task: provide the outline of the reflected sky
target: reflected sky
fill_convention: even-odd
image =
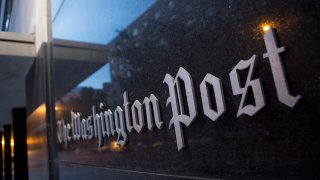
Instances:
[[[104,82],[111,82],[110,71],[110,67],[109,63],[102,67],[94,73],[79,84],[78,87],[91,87],[95,89],[101,89],[104,87],[102,86]]]
[[[155,0],[119,0],[121,1],[113,0],[52,0],[51,3],[52,18],[53,38],[76,41],[100,44],[109,44],[119,33],[119,31],[124,30],[157,1]],[[77,87],[91,87],[95,89],[102,89],[102,83],[111,81],[110,74],[110,68],[109,64],[107,64],[101,68],[89,77],[80,83]]]
[[[155,0],[91,0],[52,0],[52,2],[53,36],[55,38],[78,41],[102,44],[109,44],[118,34],[119,30],[123,30],[141,15],[152,5],[157,1]]]

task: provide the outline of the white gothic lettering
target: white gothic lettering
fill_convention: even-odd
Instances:
[[[64,143],[66,148],[71,140],[75,141],[84,140],[90,140],[94,138],[98,139],[98,147],[103,146],[104,138],[116,135],[118,144],[123,147],[128,141],[128,134],[134,129],[138,134],[145,128],[151,130],[155,128],[161,129],[164,123],[161,118],[159,102],[156,96],[152,94],[148,97],[144,97],[143,101],[136,100],[131,104],[129,101],[128,92],[123,92],[123,109],[118,105],[114,111],[108,110],[102,102],[99,106],[98,113],[95,106],[92,106],[92,114],[84,118],[80,112],[75,112],[71,109],[71,123],[65,123],[64,119],[57,121],[57,138],[59,143]],[[166,102],[166,106],[170,106],[172,116],[169,123],[169,128],[174,127],[178,152],[185,147],[185,142],[183,130],[184,126],[189,127],[196,119],[198,113],[194,87],[192,77],[186,69],[180,67],[174,78],[170,74],[166,74],[163,81],[167,85],[169,92],[169,96]],[[266,106],[261,80],[252,78],[254,71],[255,64],[258,56],[254,55],[247,60],[240,60],[229,73],[233,96],[241,96],[236,117],[243,115],[253,116]],[[264,35],[264,42],[268,53],[263,53],[263,58],[268,58],[269,60],[278,98],[280,102],[292,108],[295,106],[301,97],[301,95],[292,96],[290,93],[281,60],[280,53],[284,52],[285,48],[283,47],[278,48],[277,39],[271,27]],[[223,85],[220,79],[208,73],[199,85],[203,110],[204,115],[213,121],[219,119],[226,111],[225,99],[223,91]],[[243,88],[240,82],[238,70],[249,69]],[[254,104],[244,104],[250,94],[254,100]],[[214,102],[210,99],[211,95],[215,99]],[[213,109],[213,103],[215,104],[216,109]],[[209,91],[212,86],[213,92]]]

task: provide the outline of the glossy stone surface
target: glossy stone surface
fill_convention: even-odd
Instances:
[[[160,130],[156,129],[150,131],[145,126],[140,134],[134,132],[128,133],[130,143],[122,149],[114,145],[116,137],[106,138],[102,148],[98,148],[97,140],[70,142],[68,149],[64,149],[64,144],[58,145],[61,177],[76,178],[79,174],[73,168],[102,168],[87,176],[99,178],[110,168],[152,173],[156,176],[163,174],[194,177],[215,178],[253,177],[284,178],[311,177],[320,176],[317,166],[319,157],[320,119],[319,109],[320,105],[319,85],[320,71],[319,55],[320,49],[320,3],[314,0],[296,1],[283,0],[279,1],[274,0],[190,1],[165,0],[157,2],[140,17],[114,39],[108,46],[109,55],[104,62],[110,64],[111,82],[101,82],[103,89],[95,89],[91,87],[69,89],[81,83],[79,77],[89,77],[91,73],[98,70],[103,64],[95,64],[91,61],[67,61],[56,59],[55,73],[56,77],[56,120],[63,120],[70,122],[70,110],[82,112],[83,117],[89,116],[93,105],[98,106],[101,101],[112,110],[123,104],[122,93],[128,91],[131,104],[135,100],[141,101],[152,93],[159,99],[161,116],[165,126]],[[192,75],[199,114],[190,127],[183,127],[186,146],[181,152],[177,150],[174,130],[168,127],[172,115],[171,108],[166,106],[166,100],[169,96],[168,87],[162,82],[167,72],[175,77],[179,67],[183,67]],[[265,95],[266,107],[252,117],[243,114],[237,119],[237,112],[241,97],[233,95],[229,78],[229,73],[240,60],[248,59],[254,54],[258,55],[256,67],[253,77],[261,80]],[[295,107],[291,108],[278,101],[269,61],[261,57],[267,51],[263,39],[262,24],[269,23],[274,28],[281,45],[287,48],[286,54],[281,54],[291,94],[303,96]],[[226,103],[226,113],[214,122],[203,114],[199,85],[208,72],[221,79]],[[61,83],[65,77],[70,79],[74,77],[77,81]],[[76,68],[68,72],[65,65]],[[241,75],[246,78],[246,72]]]

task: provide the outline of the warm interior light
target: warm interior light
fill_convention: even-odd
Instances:
[[[10,145],[13,146],[14,146],[14,140],[12,138],[10,141]]]
[[[118,142],[113,141],[112,144],[113,149],[114,148],[118,148],[120,146],[116,143]]]
[[[270,25],[266,25],[268,24],[264,25],[263,26],[262,28],[265,33],[267,31],[271,28]]]
[[[1,138],[2,148],[1,146],[2,150],[2,154],[1,155],[3,159],[4,156],[4,149],[5,143],[4,136],[2,136]]]
[[[121,146],[116,143],[118,142],[115,141],[113,141],[110,143],[111,151],[121,151]]]
[[[37,111],[41,113],[45,113],[46,111],[46,105],[44,103],[40,105],[36,110]]]
[[[14,141],[12,133],[11,136],[10,142],[11,150],[11,156],[14,157]]]

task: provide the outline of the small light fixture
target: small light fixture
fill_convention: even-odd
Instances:
[[[266,32],[271,28],[270,25],[266,24],[262,26],[263,31]]]

